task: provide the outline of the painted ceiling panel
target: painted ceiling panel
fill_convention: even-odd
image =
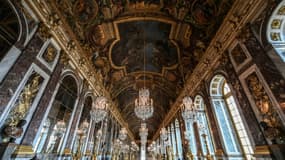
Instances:
[[[231,7],[233,0],[213,0],[209,1],[193,0],[182,1],[174,0],[82,0],[78,1],[72,0],[62,0],[56,1],[56,5],[72,31],[87,53],[86,54],[94,65],[94,71],[102,75],[102,79],[113,100],[117,106],[126,122],[128,122],[128,127],[135,135],[138,140],[139,134],[139,129],[141,121],[135,116],[134,109],[134,102],[138,95],[138,89],[144,86],[149,87],[151,96],[154,100],[154,116],[146,121],[149,129],[149,134],[148,138],[151,139],[174,102],[179,94],[186,78],[191,74],[200,60],[209,44],[222,22],[225,16]]]

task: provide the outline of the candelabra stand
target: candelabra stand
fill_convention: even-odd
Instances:
[[[188,160],[194,160],[194,156],[192,152],[191,148],[192,147],[188,146],[188,150],[186,155]],[[190,140],[188,140],[189,145],[190,145]]]
[[[207,160],[213,160],[212,156],[210,154],[209,148],[206,137],[208,136],[206,134],[202,134],[203,139],[206,147],[206,152],[207,152],[205,157],[206,159]]]
[[[158,160],[162,160],[162,156],[160,152],[157,156],[157,158]]]
[[[188,147],[187,146],[188,150],[186,154],[187,159],[190,160],[194,160],[194,156],[192,152],[191,148],[190,144],[191,146],[190,136],[187,132],[186,130],[184,133],[184,134],[189,145],[187,145]]]
[[[174,160],[175,159],[174,156],[172,149],[170,146],[168,146],[166,147],[167,155],[167,160]]]
[[[112,154],[111,160],[116,160],[116,155],[114,151]]]
[[[78,132],[79,140],[76,153],[72,156],[74,160],[80,160],[82,156],[81,151],[82,140],[84,136],[84,132],[82,132],[79,130]]]

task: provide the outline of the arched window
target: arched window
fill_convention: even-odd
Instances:
[[[35,148],[37,153],[58,153],[60,150],[62,146],[65,135],[66,137],[67,127],[70,122],[71,122],[71,118],[74,107],[77,97],[77,84],[75,79],[71,76],[66,76],[62,81],[56,95],[43,127],[40,132],[40,136],[37,143]]]
[[[237,105],[231,92],[231,90],[225,79],[222,75],[216,75],[211,82],[210,88],[210,92],[217,121],[220,128],[220,132],[222,136],[224,146],[228,155],[231,156],[245,154],[246,158],[250,159],[252,154],[253,154],[253,150],[249,140],[248,135],[246,131],[238,110]],[[241,150],[240,148],[241,145]]]
[[[285,61],[285,43],[284,26],[285,14],[284,10],[285,6],[285,2],[284,0],[280,2],[280,3],[273,12],[273,13],[271,16],[267,25],[267,38],[269,42],[270,43],[271,43],[273,47],[276,51],[277,53],[283,61],[284,63]]]
[[[1,0],[0,13],[0,18],[1,16],[0,23],[0,63],[5,56],[11,47],[11,46],[15,44],[19,36],[20,32],[20,26],[17,15],[16,14],[13,9],[10,5],[8,1],[4,0],[2,2]]]
[[[204,101],[202,97],[199,95],[197,95],[194,100],[194,106],[197,111],[197,122],[199,127],[200,125],[199,130],[198,128],[200,142],[202,146],[203,155],[206,155],[207,153],[206,143],[207,141],[208,148],[210,152],[211,155],[215,154],[214,153],[213,145],[212,140],[211,134],[210,133],[209,126],[206,114]],[[203,136],[204,133],[206,136],[206,141],[205,140]]]

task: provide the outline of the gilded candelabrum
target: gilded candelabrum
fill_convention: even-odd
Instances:
[[[193,154],[190,146],[188,146],[188,150],[186,155],[188,160],[194,160],[194,155]],[[189,145],[190,144],[190,140],[188,140]]]
[[[78,130],[79,141],[78,144],[76,153],[72,156],[74,160],[80,160],[82,156],[81,150],[82,140],[84,136],[84,132],[80,130]]]
[[[167,152],[167,160],[174,160],[174,156],[172,148],[168,146],[166,150]]]
[[[212,156],[210,154],[209,148],[206,137],[207,135],[206,134],[202,134],[202,138],[203,137],[206,148],[206,157],[205,155],[206,160],[213,160]]]
[[[97,160],[97,155],[95,151],[92,156],[92,160]]]

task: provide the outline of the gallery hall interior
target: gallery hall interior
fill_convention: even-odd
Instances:
[[[285,0],[0,0],[0,160],[285,160]]]

